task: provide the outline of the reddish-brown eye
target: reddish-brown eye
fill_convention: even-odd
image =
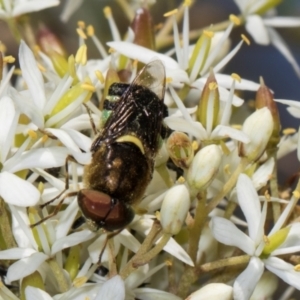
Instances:
[[[109,231],[117,230],[122,228],[129,224],[132,220],[134,216],[134,212],[130,206],[121,201],[112,198],[108,195],[104,193],[95,190],[85,189],[81,189],[78,194],[78,204],[85,218],[91,221],[99,228],[103,228]]]

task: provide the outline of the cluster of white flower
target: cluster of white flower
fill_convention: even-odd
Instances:
[[[230,35],[235,26],[243,25],[256,42],[265,45],[272,43],[289,61],[299,76],[300,70],[288,47],[273,27],[287,27],[300,26],[300,18],[276,17],[277,0],[235,0],[242,15],[230,15],[228,22],[223,22],[223,30],[215,31],[213,25],[207,30],[199,30],[196,43],[191,45],[191,32],[189,28],[189,11],[193,3],[186,0],[179,8],[164,14],[166,20],[155,36],[148,10],[144,2],[123,41],[108,6],[103,10],[114,38],[105,47],[95,35],[93,27],[78,21],[79,46],[76,55],[67,57],[55,37],[46,28],[34,46],[25,34],[19,45],[20,70],[8,65],[14,63],[14,58],[5,55],[5,47],[1,44],[0,69],[0,202],[1,206],[0,227],[0,266],[7,270],[0,283],[0,299],[152,299],[231,299],[238,300],[271,299],[277,287],[278,276],[286,283],[287,290],[281,299],[286,299],[293,289],[300,289],[300,269],[299,264],[300,238],[297,212],[291,217],[300,196],[300,182],[293,192],[287,191],[285,199],[279,193],[276,164],[279,158],[298,148],[298,157],[300,161],[299,133],[280,137],[280,122],[275,100],[290,106],[289,113],[300,118],[299,102],[281,99],[274,100],[273,95],[262,79],[257,83],[242,78],[236,74],[227,75],[220,72],[248,40],[243,34],[239,43],[230,50]],[[155,60],[162,61],[166,75],[164,103],[168,106],[168,115],[163,121],[172,133],[163,141],[155,160],[153,177],[142,199],[133,199],[136,216],[127,227],[112,233],[101,229],[94,233],[87,224],[74,226],[81,214],[77,200],[77,192],[85,187],[83,166],[90,164],[94,154],[91,147],[97,128],[102,135],[110,113],[103,108],[104,99],[117,101],[107,93],[111,83],[123,81],[130,83],[138,76],[141,64],[148,64]],[[5,0],[0,3],[0,18],[8,22],[23,14],[41,10],[59,4],[59,0]],[[256,92],[255,111],[246,118],[240,126],[232,126],[231,121],[232,110],[243,106],[244,100],[234,93],[237,89]],[[115,143],[127,142],[136,145],[144,153],[143,139],[134,132],[126,132],[126,140],[115,139]],[[66,2],[61,18],[65,22],[81,4],[82,0]],[[102,59],[92,60],[87,57],[86,39],[91,39],[99,51]],[[152,44],[155,39],[158,48],[166,45],[170,37],[175,46],[166,53],[158,52]],[[138,4],[119,1],[133,14]],[[238,205],[244,214],[242,218],[233,215]],[[182,19],[182,34],[178,27],[178,19]],[[270,216],[267,220],[267,208]]]

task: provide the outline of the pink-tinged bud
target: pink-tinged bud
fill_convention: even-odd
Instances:
[[[189,138],[185,133],[179,132],[173,132],[170,136],[167,141],[167,149],[170,156],[175,165],[181,168],[188,168],[193,159],[194,155],[194,152],[191,140]]]
[[[262,155],[265,150],[270,138],[273,131],[273,119],[270,110],[266,107],[259,109],[249,116],[245,121],[243,125],[242,131],[250,137],[250,141],[248,144],[240,143],[239,146],[239,156],[243,157],[247,157],[248,161],[256,161]]]
[[[217,300],[221,299],[224,300],[229,300],[233,299],[233,289],[231,286],[221,283],[212,283],[207,285],[193,293],[184,300],[204,300],[202,299]]]
[[[195,194],[201,190],[205,189],[211,182],[217,174],[219,167],[221,162],[222,152],[218,146],[214,145],[210,145],[201,149],[195,156],[190,167],[189,168],[187,174],[187,181],[192,190]]]
[[[188,211],[190,207],[190,198],[188,188],[184,185],[178,185],[172,187],[166,194],[163,201],[161,208],[160,215],[160,221],[164,232],[168,234],[175,235],[180,231],[183,224],[186,218]]]
[[[256,94],[255,105],[256,109],[261,109],[259,108],[267,107],[270,111],[273,119],[274,125],[272,134],[268,144],[266,148],[271,149],[276,148],[280,140],[280,131],[281,127],[279,114],[277,106],[277,103],[274,101],[273,94],[270,90],[264,83],[263,79],[261,77],[260,79],[260,83],[261,85]]]
[[[43,52],[50,56],[54,52],[64,57],[66,57],[66,51],[58,37],[45,26],[41,25],[38,32],[37,37],[37,42]]]
[[[152,18],[150,13],[148,9],[146,8],[139,8],[136,12],[135,16],[131,25],[131,27],[135,34],[134,43],[147,48],[150,49],[155,49],[154,28]]]
[[[217,82],[213,73],[211,72],[207,80],[202,92],[199,103],[198,108],[196,113],[197,119],[205,128],[209,133],[218,125],[219,108],[220,104],[220,99]]]

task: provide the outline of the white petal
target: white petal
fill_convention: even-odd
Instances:
[[[37,251],[31,248],[11,248],[11,249],[0,251],[0,259],[3,260],[15,260],[25,258],[30,256]]]
[[[237,194],[239,203],[247,221],[249,231],[249,235],[252,240],[256,239],[259,229],[259,221],[261,217],[261,205],[256,191],[249,177],[244,174],[240,174],[237,183]]]
[[[264,265],[262,261],[256,257],[252,257],[246,269],[239,275],[235,281],[233,286],[234,294],[234,299],[243,300],[248,300],[252,294],[258,282],[262,275],[264,269]]]
[[[83,2],[83,0],[67,0],[65,4],[62,12],[60,16],[61,21],[66,22],[67,22],[72,14],[80,7]]]
[[[300,109],[300,102],[295,100],[281,99],[274,99],[275,101],[289,106]]]
[[[23,153],[17,163],[13,158],[7,161],[4,165],[4,169],[12,172],[16,172],[20,170],[28,169],[33,168],[44,168],[42,169],[48,168],[59,167],[64,165],[67,155],[69,154],[67,149],[63,147],[52,147],[50,148],[42,148],[30,150]]]
[[[0,99],[0,129],[1,127],[0,134],[0,162],[4,163],[6,159],[7,155],[12,144],[15,133],[17,122],[18,114],[16,113],[14,105],[12,99],[6,96],[5,96]]]
[[[21,279],[33,273],[34,271],[38,269],[41,264],[49,258],[48,256],[43,253],[39,252],[38,252],[36,253],[35,253],[29,257],[19,260],[11,265],[8,270],[7,274],[7,278],[9,282],[10,282]]]
[[[246,90],[253,91],[257,91],[260,86],[260,84],[253,81],[242,78],[240,82],[236,81],[235,84],[235,88],[239,90]],[[230,89],[232,82],[233,79],[232,78],[230,75],[217,73],[216,75],[215,73],[216,82],[217,80],[218,85],[228,89]]]
[[[37,300],[53,300],[53,299],[49,294],[42,290],[38,288],[36,288],[32,286],[27,286],[25,289],[25,295],[26,299]]]
[[[134,290],[134,294],[136,299],[151,300],[179,300],[183,299],[179,297],[167,292],[152,288],[138,288]]]
[[[233,289],[231,286],[221,283],[210,283],[201,288],[187,297],[188,300],[198,300],[202,299],[217,300],[221,299],[224,300],[232,300],[233,298]]]
[[[256,190],[258,190],[264,186],[265,186],[268,180],[270,180],[274,167],[275,163],[273,158],[270,158],[270,159],[258,168],[255,172],[252,177],[252,181],[254,186]]]
[[[266,260],[265,261],[265,265],[268,270],[275,274],[288,284],[294,287],[299,290],[300,288],[300,272],[298,272],[294,270],[294,266],[276,257],[270,257]]]
[[[285,41],[282,38],[275,30],[269,27],[268,30],[269,35],[271,40],[271,42],[277,49],[285,58],[290,63],[298,77],[300,77],[300,69],[297,62]]]
[[[139,241],[126,229],[123,229],[121,233],[116,236],[116,240],[117,238],[121,244],[122,244],[128,249],[135,253],[138,251],[141,245]]]
[[[223,137],[229,137],[232,139],[245,143],[249,143],[250,141],[249,137],[244,133],[240,130],[232,128],[232,127],[221,125],[217,125],[217,126],[213,131],[211,135],[211,137],[212,139],[218,137],[218,138]]]
[[[32,206],[36,205],[40,198],[40,194],[38,190],[29,182],[22,179],[15,175],[5,171],[0,174],[0,195],[7,203],[23,207]]]
[[[66,237],[64,237],[55,241],[53,245],[52,244],[51,255],[53,255],[57,253],[57,252],[62,250],[66,248],[73,247],[71,246],[77,245],[88,240],[92,238],[97,234],[95,233],[94,233],[89,230],[81,230],[83,231],[76,232],[71,234]]]
[[[26,97],[21,94],[15,90],[14,89],[10,89],[10,93],[15,103],[19,110],[27,116],[29,117],[29,118],[32,122],[34,124],[39,128],[43,128],[44,122],[44,117],[41,110],[31,101]]]
[[[263,21],[261,17],[258,15],[251,15],[247,17],[246,22],[246,29],[255,41],[257,43],[263,45],[268,45],[270,42],[269,36]]]
[[[110,300],[115,300],[117,299],[121,300],[125,299],[125,287],[124,282],[120,276],[116,275],[104,283],[101,288],[95,299],[96,300],[103,300],[101,299]]]
[[[181,261],[191,266],[194,266],[194,264],[190,257],[184,249],[172,238],[171,238],[163,249],[167,252]]]
[[[89,152],[91,147],[92,141],[90,138],[85,135],[81,133],[76,130],[70,129],[64,129],[64,130],[71,138],[79,148],[86,152]]]
[[[240,230],[230,221],[224,218],[219,217],[215,216],[217,217],[213,217],[209,225],[212,231],[213,236],[220,242],[226,245],[233,246],[237,247],[242,250],[249,255],[253,255],[255,248],[254,242],[245,234]]]
[[[59,5],[59,0],[50,0],[44,1],[36,0],[32,0],[30,1],[19,1],[19,4],[16,0],[17,5],[15,5],[13,11],[13,16],[15,17],[24,14],[28,13],[33,12],[39,11],[50,7]]]
[[[172,117],[166,117],[164,120],[167,126],[171,129],[177,131],[185,132],[194,136],[198,139],[203,140],[207,139],[207,135],[206,131],[201,123],[197,122],[190,122],[185,120],[185,119],[178,117],[174,117],[170,116]]]
[[[294,17],[285,17],[279,16],[281,17],[277,17],[267,18],[263,20],[263,21],[266,26],[271,26],[276,28],[277,27],[281,28],[288,27],[299,27],[300,25],[300,18]]]
[[[44,106],[46,102],[43,77],[39,69],[38,68],[37,63],[33,54],[29,47],[25,43],[24,41],[21,41],[19,53],[20,66],[22,71],[22,75],[27,85],[34,103],[41,111]],[[26,5],[28,5],[27,3],[26,1]]]
[[[289,114],[296,118],[300,118],[300,110],[292,107],[288,107],[287,110]]]

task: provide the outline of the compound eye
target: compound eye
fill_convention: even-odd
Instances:
[[[91,222],[92,222],[95,227],[99,228],[103,228],[109,231],[111,231],[123,228],[131,222],[134,216],[134,213],[130,206],[127,205],[120,201],[113,199],[108,195],[104,193],[95,190],[85,189],[81,189],[78,194],[78,204],[85,218]]]

